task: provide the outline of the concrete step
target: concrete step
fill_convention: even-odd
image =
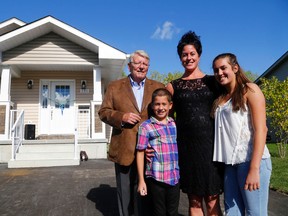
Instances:
[[[65,166],[77,166],[80,164],[80,160],[78,159],[52,159],[43,159],[41,160],[10,160],[8,163],[8,168],[19,168],[38,167],[48,167]]]
[[[24,144],[20,147],[19,152],[19,153],[23,153],[40,152],[74,152],[74,144]]]
[[[66,140],[24,140],[22,145],[16,154],[16,159],[8,161],[8,167],[11,168],[44,167],[63,166],[80,165],[80,151],[86,151],[89,160],[94,159],[107,158],[107,139],[84,139],[78,140],[78,144],[77,149],[76,158],[75,160],[74,145],[74,140],[64,139]]]
[[[17,153],[16,156],[16,160],[35,160],[52,159],[69,159],[74,158],[74,152],[38,152],[32,151],[34,152],[25,152]]]
[[[24,143],[19,149],[18,153],[16,153],[16,159],[8,161],[8,167],[11,168],[39,167],[65,166],[78,165],[80,164],[79,154],[77,154],[75,159],[74,147],[74,143],[66,143],[62,144],[56,143],[45,143],[31,142],[29,143]],[[79,149],[76,150],[79,152]]]

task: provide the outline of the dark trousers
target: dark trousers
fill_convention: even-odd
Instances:
[[[148,189],[148,195],[150,192],[153,208],[153,216],[178,216],[178,210],[180,195],[180,191],[179,182],[177,185],[173,186],[160,182],[157,181],[152,178],[146,178],[146,182]]]
[[[119,214],[121,216],[129,216],[133,215],[138,216],[151,216],[151,206],[150,202],[149,197],[141,197],[137,191],[138,181],[138,177],[136,163],[135,161],[129,166],[123,166],[116,163],[115,164],[116,181],[117,187],[117,194]]]

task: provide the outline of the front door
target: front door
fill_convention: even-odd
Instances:
[[[41,126],[40,128],[41,134],[69,134],[74,133],[75,123],[74,121],[75,117],[74,102],[75,98],[75,94],[74,81],[64,80],[54,80],[52,81],[42,81],[41,84],[42,92],[40,102],[41,100]]]

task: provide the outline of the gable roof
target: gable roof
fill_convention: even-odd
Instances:
[[[109,58],[113,57],[115,59],[123,59],[124,55],[126,59],[126,54],[123,52],[106,44],[105,43],[82,32],[75,28],[74,28],[67,24],[58,20],[51,16],[47,16],[45,17],[25,25],[13,31],[9,32],[5,34],[0,37],[0,50],[2,52],[32,40],[48,33],[52,31],[62,36],[67,39],[80,45],[94,52],[98,52],[100,46],[99,58]]]
[[[285,62],[288,61],[288,51],[285,52],[287,53],[285,53],[273,64],[261,75],[253,82],[257,84],[259,83],[261,78],[264,78],[268,76],[273,72],[274,72],[274,69]]]
[[[16,18],[11,18],[11,19],[4,21],[0,23],[0,35],[2,35],[13,30],[26,24],[26,23]]]
[[[109,80],[118,78],[127,62],[128,55],[122,51],[111,46],[59,20],[51,16],[47,16],[27,24],[15,18],[2,22],[0,25],[2,29],[7,28],[2,35],[0,35],[0,53],[4,52],[26,43],[49,33],[53,32],[72,42],[81,46],[97,54],[99,59],[99,65],[101,68],[103,77],[107,76]],[[11,31],[7,30],[8,25]],[[14,30],[12,27],[14,24]],[[75,65],[73,68],[75,69]],[[91,65],[89,69],[91,69]]]

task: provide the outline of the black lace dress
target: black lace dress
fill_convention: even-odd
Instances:
[[[190,80],[186,80],[178,79],[171,82],[174,90],[173,101],[174,110],[176,113],[177,137],[179,155],[180,177],[180,186],[183,192],[186,193],[200,196],[215,195],[222,192],[223,184],[223,165],[220,163],[212,162],[213,155],[214,131],[214,120],[210,117],[210,113],[213,102],[220,92],[220,88],[218,86],[214,77],[206,75],[202,78]]]

